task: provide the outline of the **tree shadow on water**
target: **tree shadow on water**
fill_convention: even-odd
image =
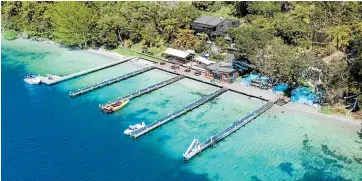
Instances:
[[[279,164],[278,168],[282,171],[288,174],[293,180],[300,181],[308,181],[312,180],[325,181],[352,181],[354,178],[346,178],[340,174],[343,169],[353,172],[349,166],[355,162],[362,165],[362,159],[353,155],[353,159],[352,159],[345,155],[340,154],[337,150],[332,150],[329,146],[325,144],[321,144],[321,147],[311,145],[312,140],[305,134],[305,138],[302,142],[302,148],[300,149],[301,163],[302,168],[305,172],[303,176],[299,178],[294,178],[293,172],[295,172],[294,168],[292,163],[288,162],[283,162]],[[362,123],[361,126],[361,130],[357,134],[359,138],[357,142],[361,144],[360,150],[362,151]],[[248,179],[254,181],[259,181],[261,180],[258,176],[253,176]],[[362,177],[358,179],[362,181]]]
[[[360,140],[359,141],[355,141],[360,144],[361,144],[360,149],[362,152],[362,122],[361,124],[361,128],[359,132],[357,132],[357,134]],[[362,165],[362,157],[354,157],[354,160],[358,163]],[[361,154],[362,156],[362,153]]]
[[[306,134],[305,138],[302,143],[303,145],[301,150],[302,166],[306,172],[301,178],[295,180],[303,181],[309,180],[330,181],[334,180],[341,181],[350,180],[352,179],[345,178],[339,174],[342,169],[348,169],[347,166],[353,163],[353,160],[344,155],[340,154],[335,150],[331,150],[327,145],[321,144],[321,150],[310,145],[311,141]]]

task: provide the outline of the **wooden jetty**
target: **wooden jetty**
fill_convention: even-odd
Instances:
[[[187,161],[191,159],[191,158],[212,145],[216,145],[215,144],[234,132],[254,119],[272,107],[276,101],[270,101],[260,107],[252,112],[248,114],[238,121],[237,121],[230,126],[219,133],[210,137],[210,138],[205,141],[201,143],[199,143],[197,139],[194,139],[192,143],[187,150],[183,155],[185,161]]]
[[[136,58],[135,57],[132,57],[122,60],[115,61],[104,65],[102,65],[88,69],[84,70],[64,76],[49,75],[47,76],[39,76],[39,79],[40,77],[42,83],[49,85],[51,85],[68,80],[78,77],[94,72],[111,67],[117,65],[124,63],[131,60],[132,59]]]
[[[154,67],[153,66],[149,66],[151,67],[144,68],[140,70],[134,71],[130,73],[125,74],[118,77],[103,81],[99,83],[96,83],[92,85],[84,87],[74,91],[72,91],[68,94],[72,97],[75,97],[100,88],[107,86],[120,81],[130,78],[148,71],[154,69]]]
[[[167,63],[163,65],[159,64],[154,64],[154,65],[157,69],[177,75],[183,75],[190,79],[220,88],[225,87],[229,89],[229,91],[244,95],[250,97],[256,98],[264,101],[268,101],[273,100],[277,98],[272,92],[268,91],[263,91],[262,90],[263,94],[257,93],[261,91],[256,88],[251,86],[243,86],[239,84],[234,83],[232,84],[223,83],[211,82],[211,80],[203,76],[198,76],[194,75],[194,71],[189,72],[185,72],[186,69],[189,69],[187,67],[179,66],[179,69],[176,70],[171,68],[172,63]],[[257,90],[259,91],[254,91]]]
[[[109,101],[108,103],[99,105],[100,108],[105,106],[109,104],[112,104],[125,99],[129,99],[129,100],[142,95],[148,93],[165,86],[175,82],[184,78],[186,76],[180,75],[175,77],[174,77],[170,79],[166,80],[151,86],[145,88],[137,91],[133,93],[127,95],[123,97],[117,99],[113,101]]]
[[[170,114],[163,118],[159,120],[153,122],[140,129],[133,131],[130,135],[131,138],[137,138],[160,126],[174,119],[175,118],[180,116],[198,107],[203,104],[220,95],[228,90],[227,88],[222,88],[209,95],[205,96],[204,97],[189,105],[182,108],[183,109],[178,110],[171,114]]]

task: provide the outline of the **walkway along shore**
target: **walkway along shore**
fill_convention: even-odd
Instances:
[[[155,62],[151,60],[145,59],[145,61],[149,61],[154,63],[156,68],[165,71],[175,74],[180,75],[180,74],[184,75],[188,78],[204,83],[215,86],[220,87],[226,87],[231,91],[239,93],[248,96],[256,98],[267,101],[268,100],[270,101],[275,100],[279,97],[270,90],[261,90],[257,88],[250,86],[240,84],[236,83],[230,84],[225,83],[211,82],[211,80],[204,77],[203,75],[197,76],[194,75],[195,70],[188,72],[183,71],[188,68],[180,65],[179,66],[180,68],[176,70],[171,68],[174,63],[165,61],[165,65],[160,65],[159,62]],[[317,108],[302,104],[291,102],[287,104],[282,106],[274,106],[282,111],[292,111],[297,112],[303,114],[307,114],[318,119],[322,119],[322,120],[327,122],[332,121],[336,121],[345,123],[349,125],[356,126],[361,126],[361,122],[352,119],[344,116],[332,115],[327,115],[319,112],[319,109]]]
[[[264,101],[270,101],[278,99],[278,98],[275,94],[270,91],[262,91],[264,92],[259,91],[255,91],[256,88],[252,87],[249,87],[249,89],[245,89],[245,88],[237,84],[229,84],[225,83],[211,82],[211,79],[208,79],[202,75],[198,76],[194,75],[195,71],[185,72],[186,67],[184,67],[180,66],[179,69],[172,69],[171,66],[175,64],[165,62],[164,66],[160,64],[154,64],[155,68],[171,73],[178,75],[183,75],[188,78],[193,80],[207,84],[221,88],[224,87],[229,89],[229,91],[235,92],[241,94],[251,97],[263,100]]]
[[[328,115],[320,113],[318,108],[313,107],[306,105],[292,102],[288,102],[290,103],[280,107],[278,106],[274,107],[281,110],[285,110],[297,112],[302,114],[306,114],[317,117],[317,119],[321,119],[327,122],[334,121],[342,122],[351,125],[356,126],[360,126],[362,122],[354,120],[350,118],[345,116],[335,115]],[[265,90],[261,90],[254,87],[234,83],[227,86],[231,91],[235,90],[230,88],[228,87],[239,87],[235,89],[237,90],[241,90],[244,94],[248,95],[253,95],[259,98],[263,98],[271,100],[277,96],[271,91]],[[119,53],[113,52],[107,50],[99,49],[100,50],[88,49],[87,52],[105,56],[115,59],[124,59],[125,56]],[[183,72],[184,75],[188,77],[194,77],[202,82],[217,86],[219,87],[218,83],[211,83],[210,80],[202,76],[195,77],[193,74],[196,70],[189,72]],[[169,68],[164,67],[164,65],[158,65],[157,67],[162,70],[168,70],[168,72],[175,73],[173,69],[171,69],[172,64],[165,59],[159,60],[168,63]],[[143,57],[144,61],[152,62],[157,64],[159,63]],[[175,72],[179,73],[181,69],[186,69],[180,64],[180,69]],[[43,41],[42,43],[48,43],[53,41]],[[142,54],[142,55],[149,56],[149,55]],[[51,44],[57,44],[56,42]],[[221,87],[224,87],[223,83]],[[136,52],[140,54],[142,53]],[[204,81],[200,80],[204,79]],[[162,66],[163,68],[159,67]]]

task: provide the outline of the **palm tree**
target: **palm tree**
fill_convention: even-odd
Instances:
[[[163,21],[161,21],[161,23],[164,27],[165,37],[166,35],[166,40],[168,40],[174,38],[176,33],[178,29],[178,23],[177,19],[173,18],[169,19],[167,19]]]
[[[346,25],[341,25],[333,27],[332,27],[327,30],[328,38],[335,44],[336,48],[341,50],[344,51],[344,49],[348,44],[349,40],[351,39],[350,32],[351,32],[350,28]]]

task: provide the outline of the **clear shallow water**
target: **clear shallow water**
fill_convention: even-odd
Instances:
[[[111,59],[81,51],[72,51],[52,45],[20,40],[13,42],[3,42],[2,47],[2,180],[169,180],[348,180],[362,180],[362,165],[355,162],[354,157],[362,157],[361,145],[355,141],[360,141],[356,133],[361,128],[290,112],[282,113],[282,108],[275,107],[212,148],[205,151],[185,165],[182,160],[182,154],[194,137],[204,140],[236,121],[248,112],[260,106],[263,102],[230,92],[225,93],[213,100],[134,141],[123,135],[123,130],[130,124],[144,122],[149,123],[199,99],[203,95],[213,93],[217,88],[190,80],[184,79],[133,100],[123,109],[115,114],[105,115],[99,111],[98,104],[106,102],[140,89],[170,78],[175,75],[156,70],[151,71],[73,99],[68,96],[69,91],[100,81],[118,76],[143,67],[133,63],[128,63],[49,87],[26,85],[22,80],[24,75],[29,71],[41,74],[49,73],[63,75],[82,69],[85,62],[90,67],[112,61]]]

